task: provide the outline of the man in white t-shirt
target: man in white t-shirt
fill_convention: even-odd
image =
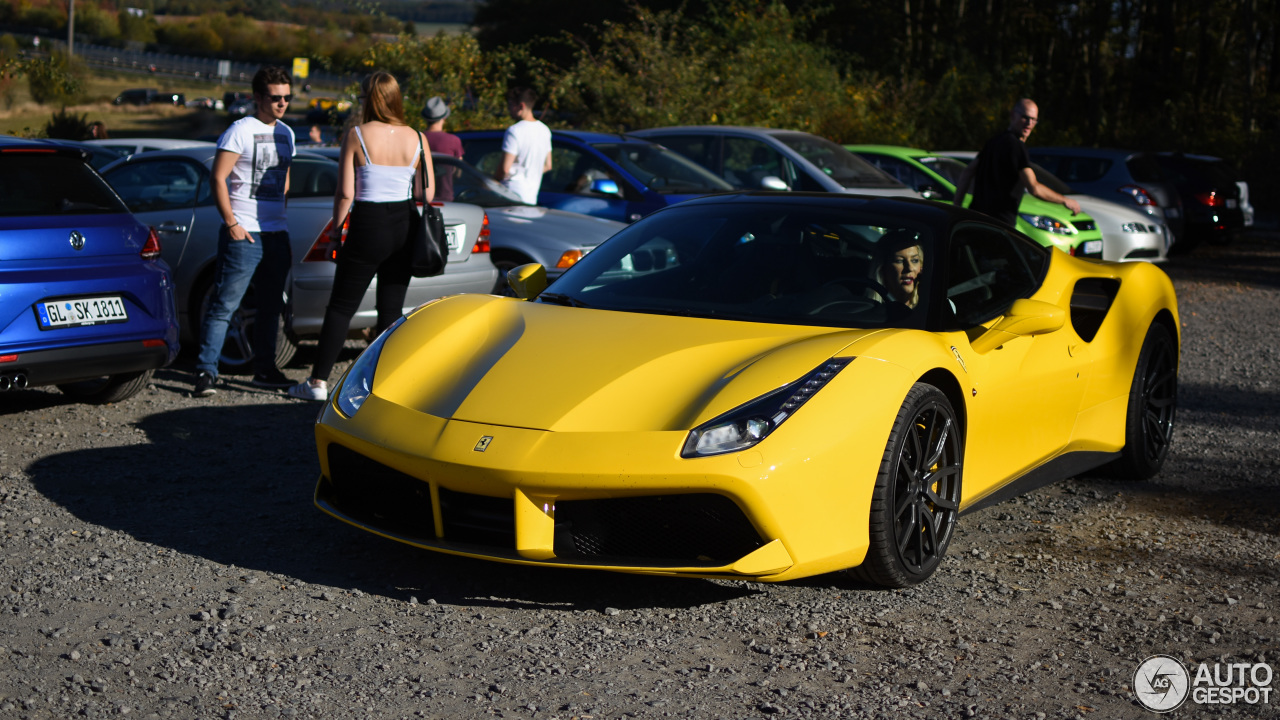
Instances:
[[[230,320],[252,282],[256,308],[251,341],[254,373],[251,385],[267,388],[287,388],[295,383],[275,366],[278,324],[283,305],[284,287],[292,262],[285,211],[291,161],[296,149],[293,131],[281,121],[292,99],[290,74],[280,67],[263,67],[252,80],[256,112],[233,123],[220,138],[212,169],[212,193],[223,222],[220,232],[212,301],[201,325],[201,341],[193,396],[202,397],[215,394],[219,359],[225,341]]]
[[[537,94],[530,88],[514,87],[507,94],[509,113],[518,121],[507,129],[503,139],[503,156],[501,164],[494,172],[494,177],[518,195],[526,203],[536,206],[543,175],[552,169],[551,146],[551,132],[545,124],[535,119],[532,110],[537,100]]]

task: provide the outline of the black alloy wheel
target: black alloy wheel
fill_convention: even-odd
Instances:
[[[1140,352],[1130,393],[1126,421],[1125,446],[1114,469],[1116,475],[1129,479],[1146,480],[1159,472],[1167,458],[1172,441],[1176,414],[1178,357],[1173,338],[1166,325],[1155,323],[1149,329]]]
[[[961,499],[962,459],[961,430],[952,406],[944,394],[933,386],[917,383],[908,394],[893,426],[873,493],[869,523],[870,547],[866,558],[856,572],[863,580],[886,587],[907,587],[927,579],[938,567],[953,536]]]

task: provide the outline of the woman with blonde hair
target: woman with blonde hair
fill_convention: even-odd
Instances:
[[[422,186],[423,173],[417,168],[420,156],[425,158],[425,178],[433,177],[432,154],[425,137],[408,126],[404,119],[403,100],[399,84],[391,74],[379,70],[366,78],[361,87],[360,123],[342,136],[340,155],[339,182],[335,197],[329,248],[337,263],[331,295],[322,326],[315,365],[309,379],[288,389],[291,396],[323,402],[328,396],[327,379],[347,337],[351,321],[373,277],[377,276],[376,306],[378,318],[376,331],[380,333],[401,316],[410,277],[408,251],[411,223],[419,221],[414,196],[426,204],[433,200],[434,185]],[[350,220],[346,243],[341,242],[341,230],[349,212]]]
[[[905,230],[895,230],[885,235],[880,242],[882,246],[881,256],[882,260],[878,270],[878,280],[889,292],[891,299],[913,309],[918,305],[920,299],[918,286],[924,271],[924,249],[916,232]]]

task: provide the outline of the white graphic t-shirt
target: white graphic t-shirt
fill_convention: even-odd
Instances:
[[[236,219],[247,231],[287,231],[285,209],[285,187],[288,170],[295,151],[294,133],[283,121],[269,126],[252,115],[236,121],[223,133],[218,142],[218,149],[237,153],[239,156],[228,178],[228,184],[232,211]]]
[[[551,151],[551,132],[545,124],[536,120],[516,122],[507,129],[503,139],[502,151],[515,156],[511,171],[503,184],[520,196],[523,201],[532,205],[536,205],[542,179],[544,163],[547,156]]]

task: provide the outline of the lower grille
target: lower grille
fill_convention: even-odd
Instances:
[[[1154,258],[1159,256],[1159,252],[1154,249],[1137,249],[1127,254],[1126,259]]]
[[[561,501],[555,505],[555,553],[558,558],[601,560],[608,558],[622,564],[662,562],[671,564],[716,566],[731,563],[765,544],[747,518],[731,499],[718,494],[687,494],[598,500]]]
[[[381,464],[338,444],[330,444],[328,448],[329,482],[321,486],[320,498],[341,513],[360,523],[382,531],[413,538],[435,538],[432,503],[428,483]]]
[[[501,548],[510,552],[516,547],[515,534],[514,503],[512,498],[497,498],[453,491],[441,487],[438,492],[441,510],[445,540],[450,543],[461,543]]]

